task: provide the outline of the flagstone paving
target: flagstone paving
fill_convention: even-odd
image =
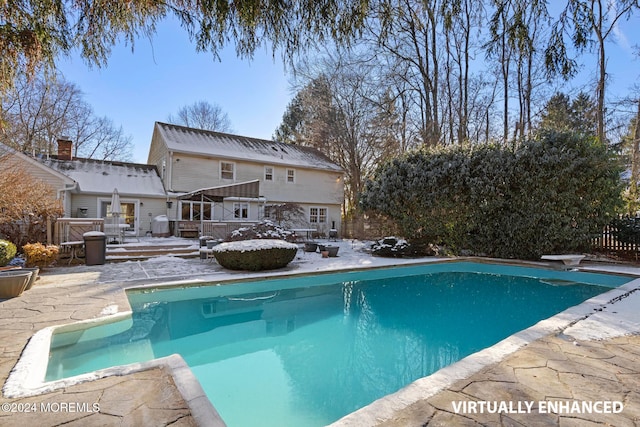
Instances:
[[[396,411],[390,418],[371,424],[388,427],[403,426],[499,426],[640,426],[640,335],[628,335],[599,340],[576,340],[558,333],[535,341],[516,351],[498,363],[486,367],[440,392]],[[35,396],[15,399],[0,396],[0,425],[5,426],[136,426],[143,425],[168,426],[224,425],[203,396],[193,395],[180,383],[182,379],[165,366],[154,366],[127,375],[106,377]],[[121,280],[96,273],[96,269],[59,270],[45,275],[35,286],[20,297],[0,302],[0,381],[4,384],[31,336],[44,327],[99,317],[105,314],[128,309],[128,302],[122,289],[140,283],[131,280],[135,264],[123,267]],[[623,409],[618,413],[545,413],[539,403],[544,401],[575,403],[603,401],[621,402]],[[490,413],[472,413],[470,402],[500,402],[511,403],[513,409]],[[217,268],[200,262],[192,268],[206,274],[216,274]],[[145,270],[141,279],[159,277]],[[635,304],[640,308],[640,292],[636,292]],[[533,405],[529,411],[513,410],[528,405]]]
[[[379,427],[414,426],[500,426],[640,426],[640,335],[623,336],[601,341],[571,341],[554,334],[533,342],[497,364],[485,368],[468,378],[457,382],[448,389],[399,411],[392,419],[379,423]],[[596,413],[599,407],[593,407],[592,412],[573,405],[584,403],[604,402],[620,402],[621,407],[614,407],[607,413]],[[477,406],[469,406],[467,402],[504,403],[512,406],[500,408],[486,406],[482,414]],[[565,409],[558,409],[559,414],[551,413],[550,409],[539,403],[546,401],[557,403],[564,402]]]

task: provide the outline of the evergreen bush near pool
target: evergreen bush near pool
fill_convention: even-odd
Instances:
[[[534,139],[524,142],[515,148],[493,145],[423,149],[409,152],[384,164],[377,170],[373,179],[367,182],[361,197],[361,208],[387,217],[414,248],[429,248],[431,244],[445,247],[454,252],[505,258],[538,259],[542,254],[559,253],[581,253],[590,250],[593,238],[599,236],[621,205],[620,165],[614,153],[605,145],[590,137],[578,133],[540,132]]]
[[[298,249],[297,245],[280,240],[270,239],[259,239],[254,240],[246,240],[242,241],[221,243],[213,248],[213,254],[217,262],[225,268],[236,270],[244,270],[255,271],[275,269],[284,267],[293,260]]]

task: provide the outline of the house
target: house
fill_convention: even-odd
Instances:
[[[71,141],[58,140],[58,155],[51,158],[39,158],[38,162],[50,169],[73,180],[75,185],[67,190],[69,203],[65,207],[65,216],[81,218],[105,218],[110,214],[112,193],[117,189],[120,197],[121,216],[136,236],[144,235],[151,230],[152,219],[157,216],[166,214],[166,194],[158,173],[155,167],[150,165],[112,161],[104,161],[71,157]]]
[[[343,170],[320,152],[312,148],[156,122],[153,134],[147,163],[157,168],[172,206],[168,213],[170,220],[175,222],[178,233],[199,222],[201,231],[212,230],[217,226],[235,227],[273,217],[277,206],[286,203],[296,203],[304,210],[304,217],[291,226],[326,233],[332,229],[340,230],[341,224],[341,208],[344,196],[343,181]]]
[[[155,123],[147,164],[72,158],[72,142],[64,138],[59,139],[57,155],[33,158],[9,148],[4,147],[31,175],[48,183],[54,190],[54,196],[62,200],[66,218],[74,219],[101,219],[110,215],[112,194],[116,188],[120,196],[121,212],[129,230],[138,237],[151,232],[154,218],[165,214],[169,219],[173,234],[194,237],[203,234],[225,237],[231,230],[269,218],[274,219],[279,206],[286,203],[293,203],[301,206],[304,215],[287,226],[326,235],[331,229],[340,230],[343,195],[343,170],[315,149],[270,141],[190,128],[162,123]]]
[[[151,221],[156,216],[166,214],[166,193],[155,166],[143,164],[109,161],[102,161],[72,157],[72,142],[65,139],[58,139],[58,154],[50,157],[31,157],[5,146],[3,151],[9,152],[13,159],[21,164],[28,174],[47,183],[54,189],[55,197],[62,200],[66,218],[104,218],[111,213],[111,199],[114,189],[118,189],[121,203],[121,216],[129,226],[129,231],[138,236],[151,231]]]

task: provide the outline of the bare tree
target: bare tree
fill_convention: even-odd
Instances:
[[[126,160],[130,157],[131,147],[131,137],[125,136],[122,128],[116,128],[111,120],[105,117],[101,118],[95,117],[92,107],[83,99],[82,92],[78,86],[65,80],[61,75],[39,75],[32,80],[22,77],[2,99],[0,106],[0,142],[32,156],[54,154],[56,139],[62,135],[71,137],[75,145],[75,155],[90,158],[98,158],[104,160]]]
[[[605,112],[607,73],[607,66],[606,43],[614,33],[620,20],[631,17],[634,11],[640,8],[639,0],[592,0],[588,1],[580,0],[568,0],[566,6],[553,28],[549,42],[545,52],[547,70],[551,73],[558,73],[567,78],[572,77],[577,67],[576,61],[568,56],[564,38],[566,34],[570,34],[573,45],[581,53],[595,45],[597,60],[597,80],[596,89],[597,111],[597,136],[602,143],[606,143]]]
[[[217,104],[212,104],[206,101],[198,101],[192,104],[184,106],[179,109],[176,115],[169,115],[167,119],[169,123],[207,130],[222,132],[232,132],[232,127],[231,122],[226,112]]]
[[[344,214],[350,217],[357,209],[359,196],[365,180],[382,160],[399,152],[400,142],[397,137],[401,120],[395,108],[394,94],[381,84],[381,76],[377,74],[377,63],[371,62],[368,56],[359,56],[355,52],[333,51],[320,58],[316,62],[299,67],[297,78],[303,84],[285,113],[282,124],[276,131],[275,137],[284,141],[317,148],[345,170],[345,197]]]

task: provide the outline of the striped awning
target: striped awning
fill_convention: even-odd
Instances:
[[[177,199],[182,200],[199,201],[203,200],[208,201],[220,202],[229,197],[233,197],[255,199],[259,198],[259,180],[254,180],[245,182],[196,190],[195,191],[178,196]]]

